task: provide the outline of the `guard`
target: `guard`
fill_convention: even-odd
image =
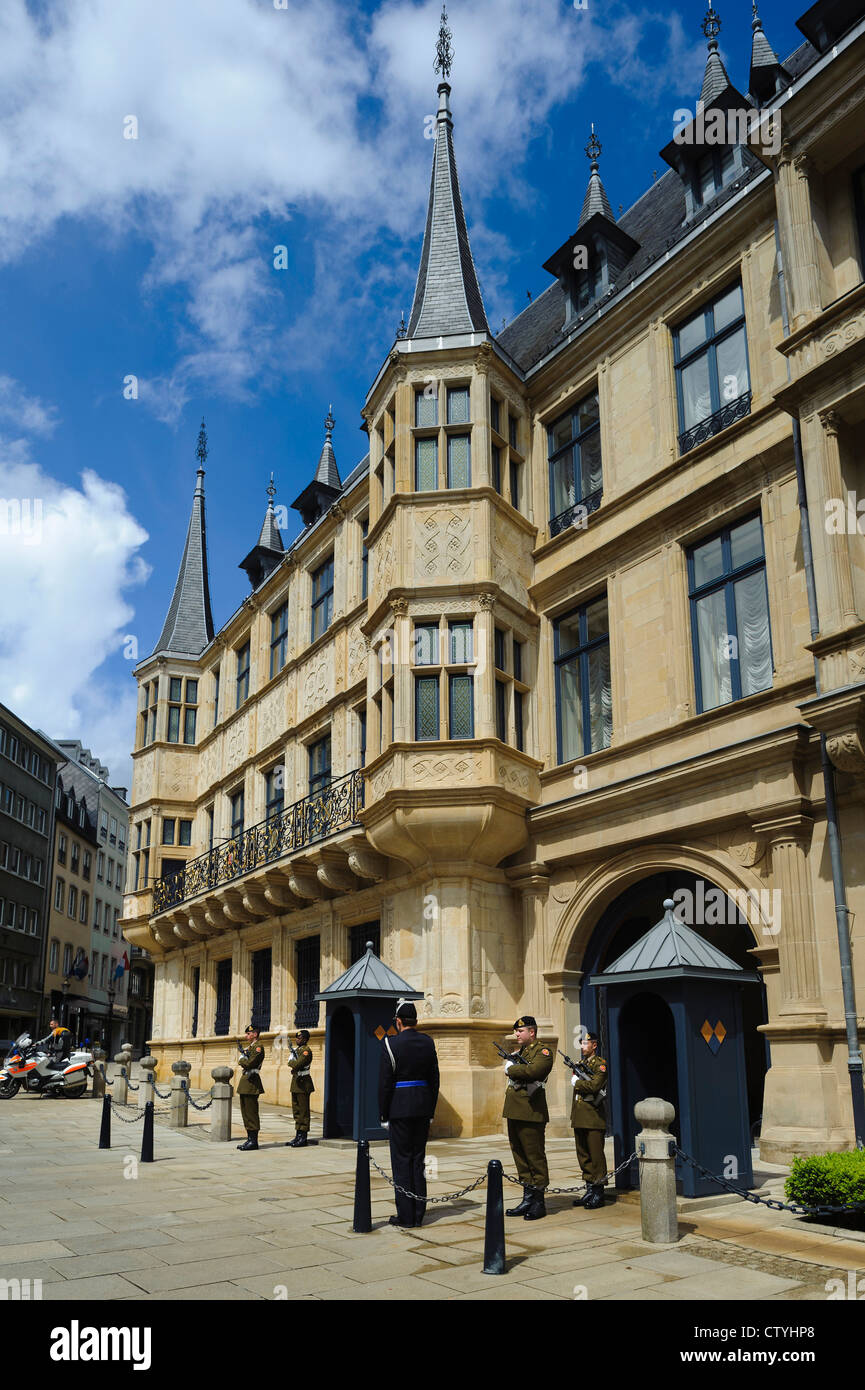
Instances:
[[[393,1181],[412,1195],[395,1190],[396,1215],[389,1218],[389,1224],[406,1227],[421,1227],[426,1207],[425,1149],[430,1125],[437,1103],[440,1081],[435,1043],[427,1033],[417,1033],[417,1013],[414,1003],[399,1001],[395,1015],[396,1037],[385,1037],[380,1065],[379,1100],[382,1121],[388,1127]]]
[[[598,1038],[597,1033],[587,1033],[581,1044],[583,1068],[592,1075],[590,1080],[574,1074],[572,1081],[574,1091],[570,1123],[574,1130],[576,1153],[588,1189],[584,1197],[575,1199],[573,1205],[590,1210],[598,1209],[604,1205],[603,1193],[606,1168],[604,1145],[606,1126],[606,1091],[608,1079],[606,1062],[597,1056]]]
[[[545,1151],[545,1125],[550,1121],[544,1087],[554,1061],[552,1050],[537,1040],[537,1020],[527,1014],[515,1022],[514,1029],[519,1048],[516,1061],[505,1061],[508,1083],[502,1116],[508,1120],[508,1136],[516,1168],[524,1190],[523,1199],[517,1206],[507,1211],[507,1215],[521,1215],[527,1220],[541,1219],[546,1215],[544,1192],[550,1182]]]
[[[307,1030],[299,1030],[296,1034],[297,1046],[287,1063],[293,1074],[291,1084],[292,1109],[296,1132],[293,1140],[286,1143],[287,1147],[307,1147],[310,1124],[310,1095],[315,1091],[310,1072],[313,1053],[308,1044],[310,1035]]]
[[[236,1089],[240,1101],[242,1122],[247,1133],[247,1141],[236,1147],[241,1150],[257,1150],[260,1126],[259,1109],[259,1097],[264,1089],[259,1072],[265,1056],[264,1049],[259,1040],[259,1030],[250,1024],[245,1031],[245,1047],[243,1039],[238,1044],[241,1054],[237,1061],[244,1072]]]

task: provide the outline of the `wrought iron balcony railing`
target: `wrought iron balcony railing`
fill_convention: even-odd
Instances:
[[[286,855],[306,847],[358,822],[358,813],[364,803],[364,773],[356,770],[221,845],[186,863],[182,869],[153,881],[153,913],[157,915],[199,894],[226,884]]]
[[[551,538],[556,536],[572,525],[578,525],[586,516],[599,508],[603,494],[603,489],[601,488],[579,500],[560,514],[550,519],[550,534]]]
[[[748,391],[733,401],[727,403],[716,412],[688,430],[679,435],[680,454],[684,454],[727,427],[750,413],[752,392]]]

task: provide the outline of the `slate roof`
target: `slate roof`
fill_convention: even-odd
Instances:
[[[204,468],[199,466],[191,514],[182,558],[170,607],[155,652],[164,651],[197,656],[213,638],[214,629],[210,598],[206,543],[204,487]]]
[[[326,1000],[339,996],[363,994],[372,997],[390,997],[410,999],[420,999],[424,997],[422,992],[416,991],[382,961],[369,946],[364,955],[336,980],[315,996],[317,1000]]]
[[[592,216],[597,213],[601,213],[612,222],[616,221],[596,165],[594,161],[580,217],[579,227],[583,225]]]
[[[731,85],[729,78],[717,48],[717,43],[712,43],[710,47],[700,97],[700,101],[708,108],[716,98]]]
[[[408,339],[488,331],[488,325],[471,251],[462,203],[453,144],[452,121],[448,101],[450,86],[444,82],[439,85],[439,105],[426,226],[414,298],[407,335]]]
[[[258,541],[258,546],[273,551],[283,552],[285,547],[276,520],[272,499],[268,505]]]
[[[665,913],[660,921],[601,973],[606,976],[649,970],[668,970],[678,967],[693,967],[710,970],[728,970],[741,971],[742,967],[696,932],[674,916],[672,898],[665,901]]]
[[[315,476],[315,482],[323,484],[341,490],[342,484],[340,479],[330,435],[329,433],[322,448]]]
[[[617,294],[721,207],[764,170],[764,166],[748,149],[743,148],[745,174],[727,186],[694,217],[685,222],[686,213],[684,187],[678,173],[668,169],[619,219],[612,219],[639,244],[639,250],[617,277],[616,286],[569,325],[569,334],[593,317],[599,307],[615,300]],[[562,342],[566,308],[565,293],[557,281],[539,295],[494,338],[523,372],[528,372]],[[783,66],[791,79],[796,80],[818,60],[819,55],[810,42],[805,42],[784,60]],[[724,72],[725,86],[729,85]]]

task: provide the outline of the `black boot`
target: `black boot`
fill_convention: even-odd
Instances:
[[[520,1216],[525,1214],[529,1209],[532,1203],[533,1194],[534,1190],[530,1187],[524,1185],[523,1190],[523,1197],[519,1204],[513,1208],[507,1210],[505,1215],[512,1216]]]
[[[298,1133],[296,1137],[295,1144],[296,1147],[305,1147],[308,1143],[308,1133],[304,1131]]]
[[[237,1146],[238,1150],[257,1150],[258,1148],[257,1133],[253,1131],[247,1131],[247,1138],[246,1142]]]
[[[306,1145],[306,1136],[297,1131],[292,1141],[287,1141],[285,1146],[290,1147],[300,1147]]]
[[[544,1189],[531,1189],[531,1201],[528,1209],[524,1215],[524,1220],[534,1220],[543,1218],[547,1215],[544,1198]]]
[[[583,1204],[586,1210],[594,1210],[604,1207],[603,1184],[592,1184],[588,1195]]]
[[[586,1190],[582,1196],[574,1199],[572,1205],[575,1207],[584,1207],[592,1191],[592,1184],[586,1184]]]

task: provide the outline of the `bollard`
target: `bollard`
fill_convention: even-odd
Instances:
[[[145,1111],[142,1131],[141,1162],[154,1162],[154,1104],[151,1100],[145,1103]]]
[[[211,1109],[212,1115],[210,1137],[212,1141],[231,1141],[231,1120],[233,1088],[229,1083],[235,1069],[227,1066],[217,1066],[210,1071],[215,1083],[212,1088],[213,1103]]]
[[[92,1049],[93,1064],[92,1097],[101,1099],[106,1093],[104,1062],[105,1055],[102,1049],[97,1046]]]
[[[640,1205],[643,1241],[654,1244],[665,1244],[677,1242],[679,1237],[676,1195],[675,1160],[673,1148],[676,1142],[668,1127],[675,1117],[675,1109],[670,1102],[651,1096],[638,1103],[634,1109],[635,1118],[642,1128],[636,1136],[635,1145],[639,1160]]]
[[[111,1149],[111,1097],[106,1093],[103,1098],[103,1105],[101,1119],[100,1133],[98,1147],[100,1149]]]
[[[369,1145],[367,1140],[360,1140],[357,1145],[353,1222],[352,1228],[355,1233],[368,1233],[372,1230],[370,1180]]]
[[[128,1054],[122,1052],[115,1055],[114,1059],[119,1068],[118,1073],[114,1080],[112,1094],[114,1102],[119,1106],[125,1105],[128,1098],[127,1084],[129,1059]]]
[[[488,1162],[487,1175],[487,1193],[485,1225],[484,1263],[482,1272],[491,1275],[502,1275],[506,1273],[502,1164],[499,1160],[493,1159]]]
[[[149,1055],[145,1055],[140,1060],[143,1076],[138,1093],[138,1100],[139,1108],[145,1108],[147,1104],[155,1102],[155,1092],[154,1088],[155,1082],[154,1069],[156,1065],[157,1059]]]
[[[188,1127],[188,1091],[184,1086],[185,1081],[187,1088],[191,1069],[191,1063],[182,1060],[172,1063],[173,1076],[171,1082],[169,1126],[173,1128]]]

